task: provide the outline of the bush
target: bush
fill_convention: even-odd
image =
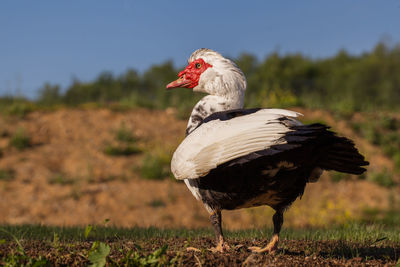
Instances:
[[[10,181],[14,179],[15,178],[15,174],[14,170],[8,169],[0,169],[0,180],[5,181]]]
[[[387,187],[391,187],[395,185],[395,183],[391,174],[386,170],[382,171],[384,172],[373,172],[371,171],[368,173],[367,180],[374,182],[382,186]]]
[[[122,123],[119,129],[117,129],[114,136],[115,144],[109,144],[104,148],[103,152],[108,155],[113,156],[127,156],[135,154],[142,152],[141,151],[137,146],[135,143],[138,139],[133,135],[132,130],[131,130],[126,127],[124,123]]]
[[[60,91],[60,86],[58,85],[52,85],[48,83],[45,83],[43,87],[39,90],[39,95],[38,102],[39,104],[48,106],[49,105],[53,105],[61,103],[62,97]]]
[[[113,145],[109,144],[103,149],[104,154],[111,156],[128,156],[139,153],[142,151],[140,149],[132,145]]]
[[[149,153],[144,157],[140,171],[142,178],[146,179],[159,180],[163,179],[169,176],[171,176],[170,169],[170,157],[165,154],[153,154]]]
[[[3,114],[8,115],[20,117],[24,117],[29,113],[37,109],[37,108],[36,104],[23,98],[3,97],[4,98],[0,98],[0,110],[1,110]]]
[[[382,127],[388,130],[392,131],[396,131],[398,129],[399,125],[399,123],[396,118],[394,118],[390,116],[384,116],[380,119],[382,120],[381,123]]]
[[[19,150],[23,150],[31,146],[31,141],[30,137],[26,134],[24,129],[23,128],[19,128],[14,134],[11,138],[10,143],[10,145],[18,149]]]
[[[135,142],[136,140],[132,132],[132,130],[130,130],[126,127],[124,123],[122,123],[120,127],[116,132],[115,135],[115,139],[120,142],[129,143]]]

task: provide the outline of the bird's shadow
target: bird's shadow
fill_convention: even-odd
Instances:
[[[349,259],[358,258],[368,259],[385,260],[397,260],[400,256],[400,247],[398,244],[390,245],[379,245],[381,246],[359,244],[355,243],[336,242],[329,245],[324,245],[320,247],[317,244],[309,248],[305,247],[301,250],[293,248],[282,248],[278,250],[278,254],[292,256],[321,256],[325,258]]]

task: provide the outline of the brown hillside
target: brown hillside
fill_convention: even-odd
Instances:
[[[140,177],[140,168],[145,154],[155,152],[170,155],[183,138],[186,122],[175,118],[173,110],[167,111],[152,111],[140,109],[123,112],[115,112],[105,109],[62,109],[52,112],[33,112],[22,119],[0,116],[0,148],[2,152],[0,159],[0,171],[4,174],[0,181],[0,224],[15,224],[34,223],[54,225],[83,225],[91,223],[101,223],[106,219],[110,219],[112,224],[119,226],[200,227],[209,227],[208,216],[201,204],[194,199],[183,183],[167,178],[161,181],[145,180]],[[310,184],[301,200],[297,200],[286,216],[286,226],[326,225],[332,223],[344,223],[360,217],[365,208],[388,208],[388,200],[393,191],[368,182],[354,179],[337,183],[332,183],[326,173],[318,183]],[[370,169],[393,169],[393,164],[389,159],[383,156],[380,150],[354,134],[344,121],[337,122],[329,113],[320,111],[298,110],[304,114],[307,121],[323,119],[337,131],[344,135],[354,139],[362,152],[367,154],[371,164]],[[228,228],[234,229],[256,227],[271,225],[272,210],[266,207],[224,213],[224,222]],[[111,156],[104,153],[105,146],[115,143],[115,132],[123,126],[130,130],[138,139],[137,146],[144,152],[128,156]],[[21,151],[10,145],[12,136],[22,128],[31,139],[31,146]]]

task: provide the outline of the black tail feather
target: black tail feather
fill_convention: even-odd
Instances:
[[[365,161],[364,156],[360,154],[352,141],[344,137],[339,137],[326,126],[321,124],[313,124],[309,125],[305,125],[293,127],[294,129],[293,135],[305,137],[306,136],[318,143],[316,153],[318,153],[317,165],[321,168],[327,170],[333,170],[341,172],[360,175],[367,170],[363,166],[369,165],[369,162]]]

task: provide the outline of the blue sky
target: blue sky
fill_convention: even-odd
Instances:
[[[353,0],[329,0],[223,1],[186,1],[72,0],[67,1],[43,0],[1,0],[0,5],[0,95],[21,93],[30,97],[36,96],[37,89],[47,82],[59,84],[64,88],[69,85],[73,77],[86,81],[93,79],[102,71],[107,70],[119,75],[129,67],[143,71],[153,64],[158,64],[170,59],[178,66],[183,66],[191,52],[200,47],[211,48],[231,57],[236,57],[242,52],[249,52],[262,59],[274,50],[282,53],[299,52],[314,57],[325,57],[334,55],[338,50],[343,48],[354,54],[370,51],[379,40],[389,40],[393,43],[400,43],[400,0]]]

